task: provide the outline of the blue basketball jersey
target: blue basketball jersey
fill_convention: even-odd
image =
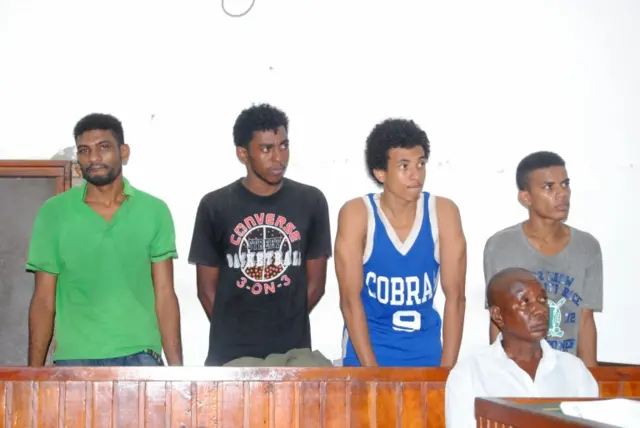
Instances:
[[[416,216],[413,226],[405,241],[401,242],[380,207],[379,195],[369,194],[363,198],[368,209],[368,229],[363,262],[363,275],[364,281],[361,297],[368,326],[372,349],[380,366],[407,367],[439,366],[442,353],[441,328],[443,319],[433,306],[434,297],[437,291],[440,264],[439,259],[438,230],[435,202],[436,197],[424,191],[417,203]],[[360,366],[345,325],[343,344],[343,366]]]

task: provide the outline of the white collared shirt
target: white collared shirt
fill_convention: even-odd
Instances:
[[[573,355],[552,349],[545,339],[541,341],[543,355],[535,375],[535,380],[506,355],[501,343],[501,333],[493,344],[471,356],[458,362],[448,376],[445,392],[445,412],[447,428],[476,428],[474,403],[476,397],[497,397],[502,398],[515,397],[599,397],[599,388],[597,382],[581,360]]]

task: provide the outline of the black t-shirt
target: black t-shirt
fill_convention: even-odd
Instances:
[[[220,268],[211,322],[208,357],[205,364],[209,366],[222,365],[234,359],[247,356],[263,358],[272,353],[284,353],[293,348],[311,348],[307,292],[306,261],[331,256],[330,224],[327,201],[320,189],[285,179],[279,191],[269,196],[259,196],[248,190],[240,180],[203,196],[197,212],[189,257],[189,263]]]

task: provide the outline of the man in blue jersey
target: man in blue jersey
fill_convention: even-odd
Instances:
[[[424,192],[425,167],[430,151],[427,134],[411,120],[388,119],[375,126],[366,141],[366,160],[369,174],[384,190],[379,194],[371,194],[348,201],[340,210],[335,248],[336,270],[340,292],[340,303],[345,322],[343,366],[381,366],[404,367],[453,366],[457,359],[462,337],[465,306],[466,245],[458,208],[451,200]],[[446,300],[443,319],[433,306],[439,277]]]

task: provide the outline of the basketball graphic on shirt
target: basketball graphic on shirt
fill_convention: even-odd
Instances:
[[[277,279],[286,269],[291,263],[290,257],[292,252],[291,243],[285,232],[276,227],[267,225],[261,225],[250,229],[242,238],[238,251],[242,264],[241,268],[243,273],[247,278],[256,282],[267,282]]]

